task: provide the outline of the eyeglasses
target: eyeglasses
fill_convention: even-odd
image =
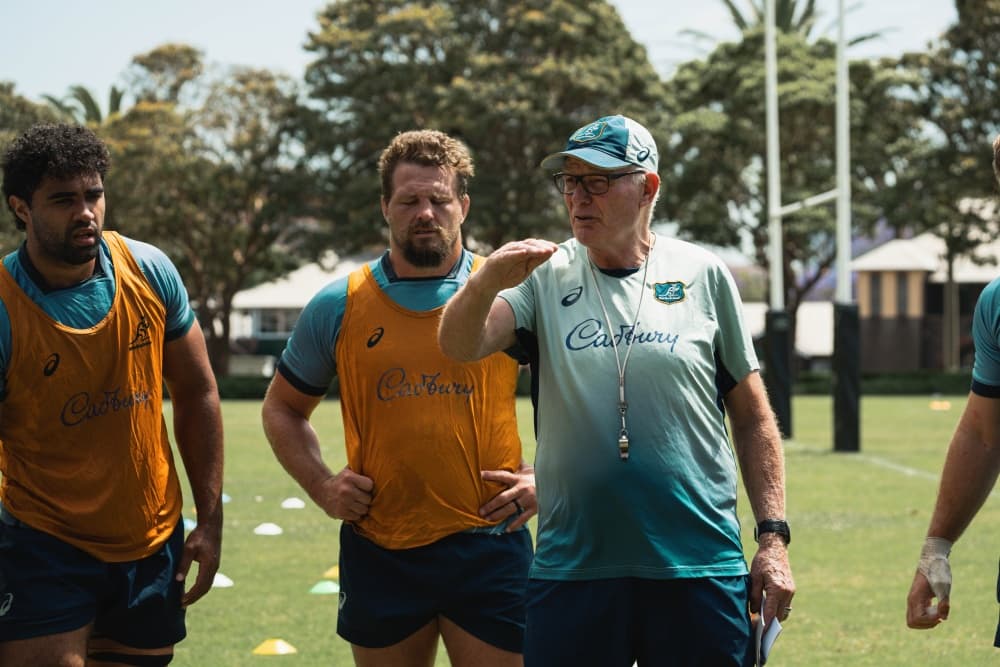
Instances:
[[[611,181],[630,175],[645,173],[642,169],[618,174],[588,174],[576,175],[560,172],[552,176],[555,187],[561,194],[568,195],[574,192],[578,184],[582,185],[586,193],[593,195],[602,195],[607,193],[611,186]]]

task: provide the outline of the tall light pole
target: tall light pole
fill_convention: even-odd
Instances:
[[[834,450],[839,451],[858,451],[860,447],[860,329],[858,308],[852,296],[852,276],[850,268],[852,241],[850,161],[849,85],[844,14],[844,0],[839,0],[838,36],[836,71],[836,166],[837,170],[836,285],[834,313],[833,398],[834,422]]]
[[[765,0],[765,85],[766,107],[766,164],[768,205],[769,265],[769,308],[766,315],[764,340],[765,384],[783,437],[792,437],[791,395],[792,385],[792,359],[791,321],[785,307],[782,217],[781,208],[780,163],[777,81],[777,67],[774,0]]]
[[[852,298],[851,261],[851,201],[849,131],[849,88],[844,21],[844,0],[839,0],[838,35],[836,62],[836,188],[788,205],[781,203],[775,12],[775,0],[765,0],[765,76],[767,153],[766,157],[770,279],[770,303],[766,320],[765,343],[766,385],[783,437],[791,437],[792,348],[790,318],[785,306],[782,217],[802,209],[837,199],[836,239],[837,249],[836,263],[837,283],[834,307],[834,447],[840,451],[857,451],[859,447],[860,354],[858,309]]]

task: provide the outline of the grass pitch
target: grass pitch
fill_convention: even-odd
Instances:
[[[853,665],[888,667],[908,665],[960,666],[994,664],[1000,655],[991,645],[997,620],[996,585],[1000,502],[992,495],[952,554],[954,582],[952,619],[933,631],[917,632],[905,627],[905,600],[932,508],[946,448],[964,402],[964,397],[865,397],[862,402],[861,453],[848,454],[832,452],[832,404],[827,397],[796,397],[793,402],[793,438],[786,442],[788,517],[792,527],[791,561],[798,589],[793,613],[776,644],[768,665],[813,667]],[[173,664],[182,667],[251,667],[276,664],[300,667],[353,665],[349,646],[335,635],[337,596],[309,593],[337,561],[338,524],[315,507],[275,460],[261,430],[258,401],[228,401],[223,404],[226,431],[225,526],[221,572],[234,581],[233,587],[214,589],[188,612],[189,637],[177,647]],[[320,435],[326,460],[334,470],[344,464],[339,405],[331,400],[317,408],[312,422]],[[534,458],[530,406],[523,398],[519,403],[526,459]],[[293,655],[255,656],[254,649],[269,639],[280,639],[297,649]],[[752,556],[752,518],[747,500],[741,496],[740,515],[748,556]],[[279,525],[284,532],[277,536],[254,535],[254,528],[265,521]],[[282,501],[293,496],[307,501],[305,509],[281,509]],[[436,665],[449,665],[442,646]]]

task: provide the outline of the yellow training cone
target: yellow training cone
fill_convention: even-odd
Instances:
[[[324,573],[323,577],[327,579],[339,579],[339,565],[335,565],[330,568]]]
[[[282,639],[267,639],[252,651],[254,655],[284,655],[297,653],[297,649]]]

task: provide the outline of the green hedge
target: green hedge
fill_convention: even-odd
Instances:
[[[941,394],[964,395],[968,393],[971,382],[971,372],[967,370],[953,373],[938,371],[923,371],[892,373],[862,374],[861,381],[861,395],[924,395]],[[797,375],[793,388],[793,393],[804,395],[814,394],[831,395],[832,377],[831,372],[804,372]]]
[[[262,376],[224,376],[216,378],[221,399],[263,399],[271,378]]]
[[[903,373],[886,373],[862,375],[861,382],[862,395],[925,395],[940,394],[963,395],[968,394],[972,374],[968,371],[953,373],[934,371]],[[217,378],[220,394],[223,399],[262,399],[270,382],[270,378],[254,376],[230,376]],[[795,380],[793,392],[798,395],[831,395],[832,376],[830,372],[800,372]],[[525,369],[519,378],[517,395],[524,396],[530,395],[530,373]],[[338,396],[338,386],[335,380],[327,396],[332,397]]]
[[[221,399],[263,399],[272,378],[261,376],[221,376],[216,378]],[[334,397],[338,396],[339,384],[335,378],[326,397]]]

